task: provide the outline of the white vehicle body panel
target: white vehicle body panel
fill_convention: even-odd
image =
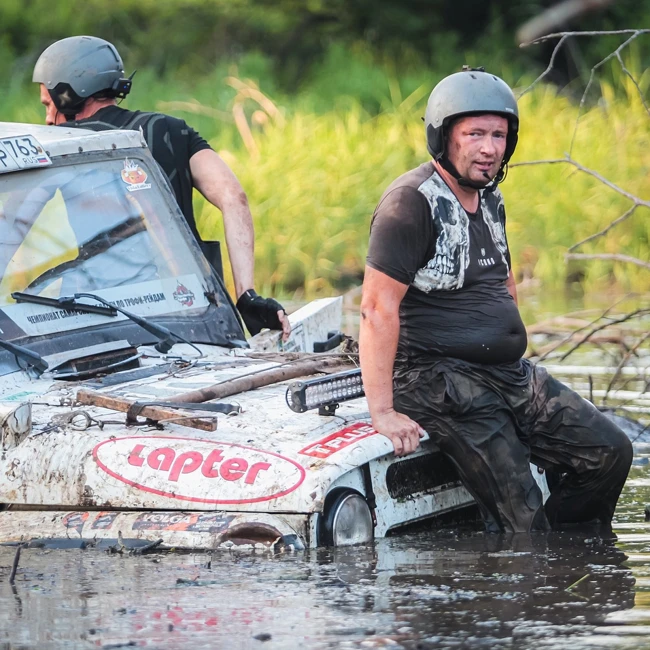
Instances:
[[[67,128],[63,126],[53,126],[0,122],[0,136],[4,138],[29,134],[33,135],[36,139],[45,149],[50,158],[94,151],[105,151],[138,147],[146,148],[146,143],[141,132],[137,131],[117,130],[98,132],[76,128]]]

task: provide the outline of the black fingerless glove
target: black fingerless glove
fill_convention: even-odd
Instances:
[[[275,330],[282,330],[282,325],[278,317],[278,311],[285,311],[281,304],[271,298],[263,298],[256,293],[254,289],[250,289],[241,294],[236,304],[236,306],[250,334],[254,335],[260,332],[263,328],[267,328]]]

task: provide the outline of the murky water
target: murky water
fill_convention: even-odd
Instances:
[[[222,552],[212,554],[125,556],[109,555],[99,551],[24,549],[13,589],[7,581],[15,550],[0,547],[0,648],[110,648],[133,647],[162,648],[478,648],[650,648],[650,523],[644,522],[644,505],[650,502],[650,466],[643,448],[637,457],[616,515],[617,541],[601,538],[587,530],[533,536],[500,537],[474,531],[421,531],[378,541],[373,547],[333,550],[323,549],[287,555]]]

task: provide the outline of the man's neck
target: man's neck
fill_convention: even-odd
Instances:
[[[108,106],[116,105],[115,99],[108,99],[110,98],[103,99],[89,98],[85,103],[81,111],[75,115],[75,120],[79,120],[86,119],[93,116],[98,111]]]
[[[478,209],[480,196],[479,191],[473,188],[461,186],[456,179],[435,160],[432,160],[432,164],[457,198],[465,210],[471,213],[475,213]]]

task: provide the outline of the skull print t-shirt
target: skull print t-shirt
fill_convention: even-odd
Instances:
[[[505,209],[500,191],[482,192],[477,212],[472,214],[466,211],[431,163],[426,163],[394,180],[382,197],[372,217],[367,265],[408,286],[400,307],[400,330],[398,354],[409,359],[424,355],[453,357],[484,364],[508,363],[520,359],[527,345],[526,332],[517,307],[506,287],[511,263],[505,231]]]

